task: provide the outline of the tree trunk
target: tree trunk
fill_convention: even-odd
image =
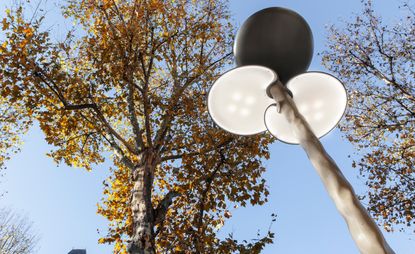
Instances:
[[[133,233],[127,249],[130,254],[155,254],[154,229],[154,212],[151,199],[152,193],[152,188],[154,176],[154,171],[156,164],[155,153],[152,151],[145,151],[142,155],[142,159],[139,165],[133,170],[133,178],[134,184],[131,197],[131,204],[133,223]]]
[[[306,152],[310,160],[320,177],[328,193],[334,202],[336,207],[347,223],[350,233],[358,248],[362,254],[393,254],[394,252],[387,243],[378,227],[357,198],[352,187],[333,160],[327,153],[317,137],[314,134],[309,125],[304,118],[299,112],[294,102],[287,93],[286,89],[281,82],[277,81],[271,88],[270,91],[277,104],[279,113],[283,114],[291,125],[295,135],[299,138],[300,144]]]

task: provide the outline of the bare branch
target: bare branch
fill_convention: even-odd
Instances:
[[[64,105],[64,109],[67,110],[77,110],[86,109],[90,108],[88,109],[93,109],[95,106],[95,104],[87,103],[88,104],[71,105],[67,104],[66,101],[62,101]]]
[[[127,99],[129,114],[130,123],[132,126],[135,137],[136,146],[136,150],[138,151],[144,149],[144,146],[142,138],[142,132],[139,125],[136,115],[135,107],[134,102],[134,88],[132,84],[130,83],[128,87],[128,95]]]
[[[68,103],[64,96],[60,91],[57,84],[51,79],[38,67],[41,71],[42,75],[37,75],[57,96],[58,98],[64,106],[64,108],[68,110],[91,109],[95,112],[98,119],[102,122],[109,132],[113,135],[124,144],[130,152],[137,154],[138,154],[138,151],[132,147],[131,146],[119,133],[115,131],[104,116],[103,114],[96,103],[90,103],[78,105],[72,105]],[[54,90],[52,86],[52,85],[49,83],[52,83],[55,88]]]
[[[199,235],[199,237],[204,234],[203,219],[205,210],[205,206],[207,195],[211,188],[212,183],[218,172],[225,162],[225,158],[221,150],[220,155],[221,159],[220,160],[211,174],[209,175],[204,179],[206,184],[205,189],[203,190],[199,204],[199,213],[197,227],[197,231]],[[196,238],[196,240],[195,238],[197,248],[196,249],[196,253],[200,253],[200,249],[199,244],[200,246],[200,240]]]
[[[182,158],[183,156],[187,156],[190,157],[208,153],[217,149],[222,148],[227,145],[234,140],[232,139],[234,138],[230,138],[212,147],[195,152],[184,153],[180,154],[166,156],[161,158],[160,161],[161,162],[167,161],[170,160],[174,160]]]
[[[14,213],[8,209],[2,208],[0,211],[0,253],[11,253],[28,254],[33,252],[38,244],[39,238],[33,231],[33,227],[31,222],[26,218]]]
[[[154,209],[154,221],[155,225],[157,225],[163,223],[164,220],[167,212],[170,206],[173,202],[173,199],[181,195],[180,193],[174,191],[170,191],[170,192],[166,194],[164,198],[161,200],[156,209]]]
[[[96,104],[93,105],[95,105],[94,108],[93,108],[96,113],[96,115],[98,118],[104,125],[110,133],[114,136],[131,152],[135,154],[138,154],[138,151],[132,147],[131,146],[124,138],[122,138],[120,134],[114,130],[102,113]]]
[[[223,61],[227,58],[232,55],[232,52],[231,52],[211,63],[197,76],[188,79],[184,85],[178,89],[176,89],[174,94],[173,94],[168,107],[170,109],[174,109],[178,104],[180,100],[181,96],[188,86],[189,86],[194,82],[195,82],[202,77],[204,73],[217,64]],[[160,147],[162,143],[162,142],[166,136],[170,124],[174,118],[174,116],[169,110],[163,115],[162,120],[162,122],[158,131],[155,138],[154,143],[158,149]]]

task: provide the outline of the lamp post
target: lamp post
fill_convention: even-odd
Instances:
[[[285,8],[271,7],[260,11],[250,16],[237,33],[234,48],[234,53],[238,67],[227,72],[214,82],[208,96],[208,110],[215,123],[228,132],[240,135],[251,135],[258,134],[267,130],[279,140],[291,144],[298,144],[302,146],[320,177],[329,195],[346,222],[352,237],[361,253],[368,254],[390,254],[394,252],[387,243],[378,227],[357,198],[352,187],[333,160],[326,152],[319,139],[333,129],[343,116],[347,102],[347,96],[343,84],[336,78],[323,72],[306,72],[312,58],[313,50],[312,32],[307,23],[299,14]]]

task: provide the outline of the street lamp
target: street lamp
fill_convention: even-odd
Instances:
[[[346,222],[352,237],[361,253],[368,254],[390,254],[394,252],[387,243],[378,227],[357,198],[352,187],[333,160],[325,151],[319,139],[334,128],[343,116],[347,102],[346,90],[339,80],[329,74],[321,72],[306,72],[311,61],[313,52],[312,32],[306,21],[298,14],[285,8],[273,7],[259,11],[247,19],[237,34],[234,46],[234,54],[238,67],[227,72],[215,81],[209,92],[208,99],[208,110],[215,123],[226,131],[240,135],[251,135],[258,134],[267,130],[278,139],[286,143],[297,144],[302,146],[320,177],[329,195]]]

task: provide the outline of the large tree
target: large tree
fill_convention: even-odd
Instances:
[[[415,75],[415,13],[408,5],[404,5],[400,22],[394,25],[386,25],[380,17],[375,14],[371,1],[363,1],[364,7],[363,11],[352,20],[340,27],[331,27],[328,39],[328,49],[322,53],[324,65],[330,70],[338,75],[345,84],[349,95],[349,104],[345,120],[341,124],[341,129],[347,137],[358,149],[353,166],[358,168],[369,190],[363,197],[368,202],[367,206],[372,215],[389,231],[394,229],[394,225],[402,229],[415,223]]]
[[[48,154],[57,161],[89,170],[110,157],[114,164],[111,177],[105,183],[104,197],[97,211],[110,221],[108,235],[99,241],[103,243],[115,243],[114,252],[119,253],[230,253],[236,251],[247,253],[257,253],[274,237],[270,232],[259,240],[249,244],[239,244],[230,237],[220,241],[216,236],[217,231],[230,216],[229,206],[264,203],[268,194],[264,180],[261,176],[264,171],[261,161],[269,156],[267,146],[271,140],[268,136],[240,137],[226,133],[215,126],[208,116],[206,98],[209,87],[230,61],[234,30],[230,22],[226,1],[214,0],[177,0],[173,1],[153,0],[68,0],[63,8],[63,15],[75,23],[75,28],[68,33],[64,41],[55,41],[43,24],[44,16],[40,11],[33,17],[25,18],[23,5],[7,11],[5,18],[1,21],[6,40],[0,43],[0,85],[3,107],[10,116],[6,119],[16,125],[4,137],[10,139],[22,133],[34,122],[39,123],[48,143],[56,147]]]

